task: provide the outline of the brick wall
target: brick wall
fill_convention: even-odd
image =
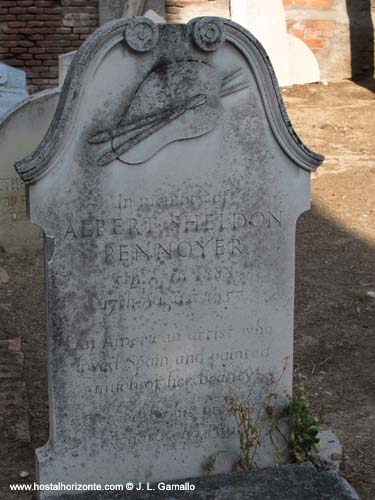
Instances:
[[[192,18],[207,15],[223,17],[230,17],[230,0],[166,0],[166,7],[167,21],[173,23],[179,23],[186,22]]]
[[[372,75],[374,70],[374,37],[375,15],[375,0],[283,0],[286,14],[288,32],[301,39],[315,52],[321,71],[322,79],[339,79],[352,77],[361,78]]]
[[[0,0],[0,60],[7,64],[24,69],[27,73],[30,92],[55,87],[58,82],[58,55],[65,52],[76,50],[90,33],[95,30],[98,24],[98,0]]]

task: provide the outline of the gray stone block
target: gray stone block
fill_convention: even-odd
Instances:
[[[74,496],[74,500],[150,500],[154,499],[165,500],[313,500],[359,500],[359,496],[346,480],[333,471],[318,471],[310,462],[298,465],[289,465],[259,470],[255,470],[250,473],[242,473],[219,475],[186,481],[190,485],[195,485],[194,491],[172,491],[159,490],[157,486],[183,484],[185,481],[152,484],[148,488],[154,488],[154,491],[146,491],[130,492],[126,490],[122,492],[88,492],[84,494]],[[54,500],[68,500],[72,498],[68,493],[57,497],[49,497]],[[143,484],[143,488],[147,488],[147,484]]]

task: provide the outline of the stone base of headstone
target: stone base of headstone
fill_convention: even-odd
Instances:
[[[349,483],[334,471],[319,471],[309,462],[297,465],[287,465],[265,469],[255,470],[250,473],[233,473],[221,475],[215,475],[197,479],[172,481],[147,485],[142,483],[143,491],[131,491],[125,490],[121,492],[88,492],[80,494],[64,494],[48,497],[48,500],[121,500],[149,500],[153,499],[168,500],[257,500],[359,500],[359,496]],[[168,491],[167,488],[182,484],[189,489]],[[195,490],[191,489],[194,484]]]

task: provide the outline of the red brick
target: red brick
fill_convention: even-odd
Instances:
[[[37,7],[33,5],[34,6],[28,7],[27,6],[27,10],[26,8],[27,13],[34,14],[44,14],[44,9],[40,7]]]
[[[305,43],[312,49],[319,49],[324,47],[325,43],[326,42],[322,39],[305,39]]]
[[[333,0],[310,0],[310,7],[313,8],[328,8],[332,7],[333,3]]]
[[[80,14],[82,13],[82,7],[68,7],[64,9],[64,13],[69,14],[73,13]],[[88,7],[86,6],[84,10],[84,13],[97,13],[97,9],[94,7]]]
[[[45,41],[41,41],[37,44],[42,47],[68,47],[71,45],[70,40],[66,40],[62,39],[61,38],[57,40],[49,39],[47,40],[47,36]]]
[[[44,69],[42,65],[41,67],[41,62],[33,59],[34,60],[26,61],[25,65],[33,67],[32,71],[35,72],[43,71],[45,68]]]
[[[322,34],[321,30],[308,29],[307,31],[306,29],[306,36],[304,37],[312,39],[317,39],[322,38]]]
[[[36,20],[31,20],[33,21],[29,21],[28,24],[29,27],[43,27],[44,25],[44,21]]]
[[[42,7],[52,7],[56,5],[56,1],[50,0],[36,0],[38,1],[34,1],[35,5]]]
[[[9,13],[12,14],[25,14],[27,13],[25,8],[19,7],[18,6],[16,7],[12,6],[14,7],[9,7]]]
[[[9,28],[19,28],[26,27],[26,22],[15,21],[13,22],[9,22],[8,25]]]
[[[87,0],[62,0],[62,5],[67,7],[72,6],[78,6],[85,7],[87,2],[85,1]]]
[[[55,29],[52,27],[41,27],[39,28],[35,28],[35,31],[36,33],[45,35],[46,34],[55,33]]]
[[[18,43],[19,46],[24,47],[31,48],[35,46],[34,42],[27,40],[20,40]]]
[[[46,49],[42,47],[38,47],[40,46],[36,47],[33,47],[29,49],[29,52],[32,54],[41,54],[46,52]]]
[[[33,83],[36,84],[42,85],[50,83],[48,79],[37,79],[37,78],[33,80]]]
[[[21,15],[17,16],[17,19],[21,21],[30,21],[34,19],[34,16],[31,14],[23,14],[25,15]]]
[[[45,21],[45,26],[50,27],[61,27],[61,22],[60,20],[56,21],[58,20],[53,21],[49,20],[51,21]]]
[[[13,21],[17,20],[17,16],[13,15],[0,15],[0,22],[4,22]]]
[[[298,38],[303,39],[304,37],[305,31],[302,29],[291,29],[287,32],[292,35]]]
[[[23,47],[15,47],[12,49],[12,53],[15,54],[21,54],[25,53],[25,48]]]
[[[38,19],[38,20],[51,21],[60,21],[62,20],[62,16],[54,14],[55,15],[49,14],[39,14],[34,17]]]
[[[53,71],[49,70],[48,69],[44,67],[45,72],[41,72],[40,75],[41,78],[46,78],[53,79],[58,78],[58,72],[57,70]]]
[[[20,28],[18,31],[18,33],[22,35],[26,35],[27,37],[28,38],[35,33],[33,28]]]
[[[58,54],[55,54],[47,53],[45,54],[36,54],[34,55],[35,59],[40,60],[45,60],[58,59]]]
[[[314,21],[314,27],[317,29],[324,29],[333,31],[335,26],[335,21],[321,20],[316,20],[318,21]]]
[[[51,53],[60,54],[66,52],[66,50],[64,50],[60,47],[49,47],[51,46],[47,47],[46,48],[47,53]]]
[[[4,41],[0,44],[4,47],[10,47],[8,48],[18,47],[19,45],[18,41]]]

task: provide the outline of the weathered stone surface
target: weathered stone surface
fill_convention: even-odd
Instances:
[[[64,82],[71,63],[76,52],[77,51],[72,51],[59,55],[59,85],[61,88]]]
[[[26,73],[19,69],[0,63],[0,118],[11,108],[28,96],[28,93],[26,87]]]
[[[255,459],[259,467],[275,463],[263,402],[270,390],[270,373],[278,378],[276,405],[283,405],[292,385],[293,308],[295,224],[300,214],[310,206],[310,174],[323,160],[301,143],[291,128],[265,51],[249,33],[229,21],[209,17],[184,25],[155,25],[147,18],[120,19],[103,27],[82,46],[72,63],[52,126],[37,151],[16,166],[28,188],[30,220],[43,228],[46,237],[51,432],[48,444],[37,451],[40,482],[118,483],[129,481],[152,481],[202,476],[209,456],[219,452],[216,472],[230,471],[240,448],[236,424],[224,407],[223,398],[234,391],[241,400],[250,393],[255,413],[259,413],[261,447]]]
[[[156,491],[146,491],[147,485],[143,484],[144,491],[134,492],[127,491],[106,493],[91,492],[76,496],[77,500],[119,500],[123,499],[134,500],[150,500],[154,499],[167,500],[291,500],[359,500],[358,495],[348,482],[334,472],[318,472],[310,462],[299,465],[291,465],[259,470],[255,470],[248,474],[230,474],[187,480],[187,484],[195,486],[195,491],[167,491],[160,490],[158,484],[148,485]],[[71,496],[66,494],[58,497],[58,500],[71,500]],[[186,482],[182,481],[176,484],[183,484]]]
[[[45,135],[50,124],[58,102],[59,90],[40,92],[22,102],[6,114],[0,122],[0,246],[7,248],[28,248],[40,247],[42,243],[40,231],[37,227],[33,226],[27,221],[25,187],[14,168],[14,163],[22,158],[35,149]]]

